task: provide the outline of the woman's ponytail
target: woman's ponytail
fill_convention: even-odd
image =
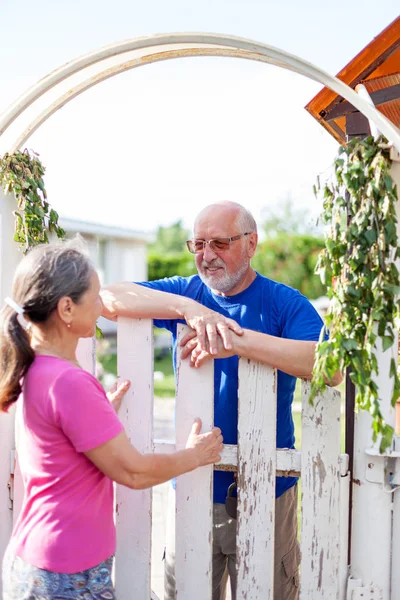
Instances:
[[[20,324],[17,313],[13,308],[6,306],[0,311],[0,410],[6,412],[9,408],[18,398],[21,392],[21,386],[22,380],[33,361],[35,354],[31,347],[28,333],[26,329]]]

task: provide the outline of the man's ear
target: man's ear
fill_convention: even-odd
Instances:
[[[248,257],[251,258],[253,257],[256,251],[257,246],[258,242],[258,235],[256,232],[252,232],[249,236],[248,249]]]
[[[70,297],[67,296],[60,298],[57,304],[57,312],[60,319],[66,324],[71,324],[72,319],[73,315],[73,307],[74,303],[72,301]]]

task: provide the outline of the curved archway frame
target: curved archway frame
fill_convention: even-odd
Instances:
[[[298,57],[271,46],[243,38],[218,34],[196,33],[177,33],[173,34],[162,34],[120,42],[86,54],[68,63],[54,71],[38,82],[9,107],[0,119],[0,137],[17,118],[33,103],[63,81],[85,69],[113,57],[121,57],[121,62],[87,78],[81,83],[60,96],[36,117],[11,146],[8,151],[12,152],[22,147],[33,133],[60,108],[88,89],[107,79],[127,70],[168,59],[199,56],[223,56],[253,60],[270,64],[292,71],[318,82],[334,91],[352,104],[373,123],[393,144],[400,153],[400,130],[373,106],[363,99],[347,85],[314,65]],[[136,51],[137,57],[124,62],[124,54]]]

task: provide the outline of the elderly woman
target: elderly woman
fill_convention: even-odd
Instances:
[[[23,504],[4,558],[3,571],[4,600],[115,599],[111,578],[112,558],[117,544],[113,516],[113,481],[135,489],[150,487],[197,468],[220,460],[222,437],[219,428],[200,435],[201,422],[196,420],[188,439],[186,449],[169,455],[140,453],[130,443],[116,413],[127,385],[116,394],[113,407],[98,380],[81,368],[75,356],[79,338],[92,336],[103,307],[98,276],[86,255],[69,244],[45,245],[35,249],[22,260],[15,276],[13,296],[0,313],[0,407],[5,412],[17,399],[17,445],[20,467],[25,486]]]

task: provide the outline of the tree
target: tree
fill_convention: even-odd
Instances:
[[[294,208],[292,197],[288,196],[283,202],[278,210],[272,213],[268,210],[268,216],[262,225],[262,229],[268,237],[272,236],[276,236],[283,233],[290,235],[295,235],[308,234],[317,238],[322,237],[321,231],[316,223],[316,219],[313,218],[309,210],[302,208]],[[263,211],[267,214],[267,208]]]
[[[159,253],[182,253],[185,249],[185,243],[191,233],[184,227],[181,219],[169,226],[160,226],[157,231],[155,243],[150,246],[150,250]]]
[[[185,277],[196,273],[193,257],[186,249],[186,241],[190,236],[189,230],[184,228],[181,220],[178,221],[169,226],[160,226],[157,231],[155,243],[149,247],[148,260],[148,277],[149,281],[160,279],[166,277],[171,277],[177,275]]]
[[[269,278],[283,283],[297,289],[308,298],[314,299],[326,293],[326,289],[314,271],[320,251],[325,247],[323,239],[304,234],[297,234],[281,233],[265,241],[260,243],[256,254],[252,261],[253,268]]]
[[[260,243],[256,254],[252,261],[253,268],[266,276],[295,288],[309,298],[314,299],[325,294],[326,290],[320,279],[314,272],[319,253],[325,246],[322,234],[318,234],[318,229],[307,210],[294,208],[291,200],[287,199],[279,211],[269,215],[261,227],[267,236],[266,240]]]

